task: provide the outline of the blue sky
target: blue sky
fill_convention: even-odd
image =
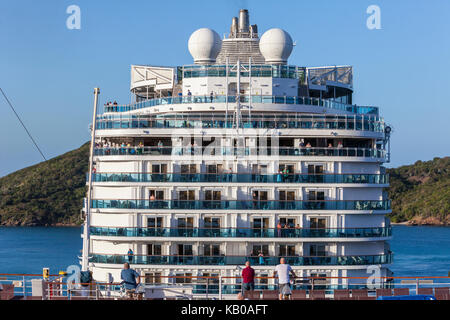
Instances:
[[[220,34],[227,33],[233,16],[242,8],[249,8],[251,24],[257,24],[261,33],[272,27],[279,27],[288,31],[297,43],[289,62],[296,65],[309,66],[349,64],[354,66],[354,103],[361,105],[373,105],[381,107],[381,114],[394,129],[392,141],[392,162],[387,166],[397,166],[449,155],[450,145],[450,39],[450,1],[365,0],[267,1],[263,0],[233,1],[143,1],[59,0],[37,1],[0,1],[0,85],[6,92],[46,156],[50,158],[78,147],[89,139],[88,126],[92,118],[93,87],[101,87],[101,102],[116,100],[120,103],[130,102],[129,86],[130,64],[179,65],[193,63],[187,49],[188,37],[199,27],[211,27]],[[36,163],[42,160],[4,100],[0,96],[0,176]],[[374,4],[381,8],[381,30],[370,30],[366,27],[367,7]],[[74,4],[81,8],[81,30],[66,29],[67,7]]]

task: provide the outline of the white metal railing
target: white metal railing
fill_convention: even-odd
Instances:
[[[242,283],[240,277],[218,275],[214,276],[161,276],[151,278],[149,282],[139,287],[136,293],[127,293],[121,283],[104,283],[100,282],[84,283],[67,283],[67,277],[59,275],[44,279],[38,275],[17,275],[1,274],[0,279],[0,299],[11,299],[11,295],[7,297],[6,292],[12,285],[14,289],[14,297],[24,299],[61,300],[100,300],[111,299],[115,300],[128,299],[219,299],[236,299],[238,294],[242,292]],[[381,277],[377,278],[355,277],[298,277],[292,279],[291,286],[292,292],[302,293],[306,299],[314,299],[316,292],[322,293],[326,298],[339,300],[342,293],[347,294],[349,299],[374,299],[381,295],[413,295],[422,294],[434,296],[438,299],[450,300],[450,277]],[[276,279],[272,277],[255,277],[255,291],[252,295],[253,299],[267,298],[268,294],[273,294],[277,287]],[[37,282],[41,284],[42,295],[37,296],[35,292]]]

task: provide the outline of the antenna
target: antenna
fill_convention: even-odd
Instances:
[[[44,161],[48,161],[39,147],[29,131],[26,127],[25,125],[9,100],[1,87],[0,86],[0,90],[5,99],[12,110],[21,124],[24,129],[35,146],[38,151],[41,155],[44,160]]]

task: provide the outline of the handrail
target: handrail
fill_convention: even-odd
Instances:
[[[390,200],[336,200],[314,201],[291,200],[286,201],[276,200],[168,200],[126,199],[92,199],[92,208],[101,209],[101,208],[108,209],[108,208],[115,209],[178,209],[201,210],[205,209],[212,210],[307,210],[390,210]]]
[[[156,230],[161,229],[186,230],[198,229],[207,230],[231,229],[236,230],[244,229],[245,230],[256,230],[260,231],[269,230],[279,230],[279,228],[262,228],[240,227],[191,227],[193,228],[187,227],[135,227],[113,226],[95,226],[91,225],[91,228],[111,228],[134,229],[152,229]],[[325,228],[306,228],[298,227],[300,228],[292,227],[287,228],[281,228],[281,230],[307,230],[316,231],[339,230],[360,230],[387,229],[393,227],[360,227],[362,228],[354,227],[347,227]]]
[[[117,146],[113,147],[100,147],[96,148],[94,154],[97,156],[103,156],[126,155],[132,156],[147,155],[160,155],[183,156],[311,156],[342,157],[354,157],[382,159],[386,157],[386,151],[382,149],[370,148],[346,147],[339,148],[317,147],[269,147],[265,148],[261,147],[242,148],[234,147],[221,147],[219,146],[210,148],[197,146],[179,146],[163,147],[153,146]]]
[[[362,119],[339,119],[336,115],[336,118],[310,119],[292,117],[268,119],[255,116],[250,119],[243,118],[244,129],[302,129],[315,130],[319,129],[334,130],[346,130],[376,132],[383,133],[385,129],[385,124],[383,120],[371,119],[370,116],[355,116]],[[211,115],[210,117],[197,119],[193,117],[191,118],[157,118],[138,116],[125,117],[116,118],[112,116],[104,116],[96,120],[96,125],[98,130],[140,128],[145,129],[154,129],[169,128],[174,129],[197,128],[208,129],[212,128],[217,129],[229,129],[233,128],[233,122],[217,115]]]
[[[311,300],[314,290],[320,290],[325,293],[327,299],[339,299],[337,290],[345,290],[352,295],[352,300],[359,300],[358,293],[364,293],[373,299],[380,295],[385,295],[387,290],[394,290],[387,295],[396,294],[396,289],[409,289],[399,294],[420,294],[420,289],[427,288],[432,290],[438,300],[448,300],[450,297],[448,289],[450,276],[372,276],[290,276],[292,290],[304,292]],[[4,273],[0,276],[12,277],[12,279],[0,279],[0,283],[13,285],[14,289],[13,295],[16,300],[22,298],[26,299],[34,293],[32,289],[30,277],[37,277],[42,280],[43,297],[32,297],[44,300],[95,300],[112,299],[117,300],[128,299],[123,288],[123,282],[117,282],[93,281],[89,283],[75,282],[69,281],[68,275],[60,276],[54,280],[44,280],[41,275],[33,274],[10,274]],[[165,275],[151,276],[147,283],[147,275],[138,275],[144,288],[151,289],[151,295],[158,289],[157,298],[175,297],[181,296],[185,299],[201,298],[208,299],[208,294],[215,299],[222,300],[224,295],[236,297],[237,293],[242,292],[242,275],[222,275],[217,273],[212,275]],[[277,276],[270,275],[264,276],[256,275],[255,280],[255,291],[260,299],[261,294],[265,296],[267,290],[273,290],[277,288]],[[145,295],[145,298],[153,299],[156,297]],[[188,289],[182,293],[176,289]],[[177,282],[176,279],[184,279],[185,281]],[[19,280],[13,278],[18,276],[22,278]],[[405,279],[412,280],[406,283]],[[10,295],[7,299],[14,298]]]
[[[319,276],[315,277],[307,276],[297,276],[295,277],[291,276],[291,278],[302,279],[302,278],[307,279],[370,279],[422,279],[450,279],[450,276],[366,276],[368,277],[342,276],[337,277],[335,276]],[[181,276],[176,276],[172,275],[168,276],[162,275],[157,277],[166,278],[209,278],[216,279],[220,276],[204,276],[197,275],[187,276],[185,275]],[[42,279],[42,274],[18,274],[4,273],[0,273],[0,276],[23,277],[41,277]],[[277,277],[270,276],[264,277],[259,276],[255,276],[256,279],[276,279]],[[241,276],[221,276],[223,278],[237,279],[241,279]],[[100,282],[96,281],[96,283],[113,284],[118,285],[122,283],[118,282],[119,283]],[[54,274],[49,277],[62,277],[62,275]],[[145,278],[145,276],[141,274],[140,278]],[[91,284],[89,283],[76,283],[79,284]],[[0,280],[1,282],[6,280]]]
[[[314,174],[304,173],[280,173],[266,174],[264,175],[255,173],[247,172],[211,173],[203,172],[205,173],[191,173],[169,172],[162,173],[150,172],[101,172],[100,171],[95,173],[98,175],[105,174],[135,174],[158,175],[173,175],[173,174],[190,176],[188,175],[209,175],[213,176],[218,175],[227,175],[231,174],[236,175],[242,175],[242,174],[246,175],[271,176],[275,176],[279,175],[286,176],[297,176],[297,175],[313,177],[317,176],[321,177],[328,176],[343,176],[347,175],[351,176],[355,175],[366,176],[386,176],[390,174],[381,174],[359,173],[337,173],[329,174],[325,173],[319,174],[321,173]]]
[[[178,254],[170,255],[157,255],[135,254],[118,254],[98,253],[93,254],[96,255],[114,256],[121,257],[127,257],[131,256],[136,257],[166,257],[189,258],[197,257],[212,258],[226,258],[231,257],[229,258],[235,257],[254,258],[256,259],[261,258],[257,255],[253,256],[243,255],[209,255],[211,256],[203,255],[201,256],[197,255],[176,255]],[[385,256],[393,254],[391,253],[381,253],[383,254],[363,255],[365,254],[359,255],[337,255],[315,256],[284,256],[286,255],[274,256],[264,255],[263,258],[273,258],[277,259],[284,258],[288,259],[291,258],[319,258],[348,257],[373,256]]]
[[[287,104],[304,105],[308,105],[333,109],[359,114],[367,114],[378,115],[378,107],[367,107],[347,104],[328,99],[294,96],[275,96],[253,95],[251,97],[251,103]],[[236,97],[232,96],[216,95],[211,98],[209,95],[191,96],[187,96],[158,98],[146,100],[146,101],[123,105],[114,104],[112,105],[105,105],[105,113],[116,112],[125,112],[162,105],[204,103],[236,103]],[[240,97],[240,103],[249,103],[249,96],[245,95]]]
[[[280,256],[239,256],[223,255],[219,256],[179,255],[129,255],[107,254],[97,254],[92,254],[90,261],[92,263],[121,264],[127,262],[131,264],[144,265],[234,265],[244,265],[246,261],[251,261],[252,265],[267,266],[273,266],[279,264]],[[391,264],[393,259],[393,253],[385,253],[374,255],[363,255],[341,256],[332,255],[326,256],[284,256],[286,262],[293,266],[344,265],[366,265]]]
[[[95,236],[110,237],[171,237],[194,238],[270,238],[288,239],[309,238],[344,238],[348,239],[357,238],[379,238],[392,236],[392,227],[357,228],[332,228],[320,229],[291,227],[287,228],[229,228],[219,227],[215,228],[181,227],[172,227],[168,228],[160,227],[148,227],[144,228],[136,227],[103,227],[91,226],[90,231],[91,235]]]
[[[93,174],[93,182],[156,182],[160,183],[169,182],[187,182],[191,183],[200,182],[220,183],[224,182],[235,183],[328,183],[381,184],[389,184],[389,174],[303,174],[281,173],[265,174],[265,175],[253,173],[172,173],[144,173],[135,172],[131,173],[123,172],[97,172]]]

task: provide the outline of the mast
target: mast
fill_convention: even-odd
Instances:
[[[94,148],[95,142],[96,122],[98,102],[98,96],[100,93],[100,89],[95,87],[94,92],[94,107],[92,124],[91,135],[90,155],[88,179],[88,189],[87,198],[84,227],[83,236],[82,265],[82,271],[87,271],[89,266],[89,252],[90,240],[89,236],[90,222],[91,198],[92,192],[92,174],[93,170]]]
[[[229,87],[228,74],[229,62],[229,58],[227,55],[226,60],[226,107],[225,124],[226,128],[228,128],[228,103]]]
[[[237,86],[236,105],[236,125],[237,131],[239,131],[240,123],[240,80],[241,66],[239,58],[237,61]]]
[[[251,126],[251,117],[252,99],[252,58],[250,55],[249,60],[249,103],[248,107],[249,111],[249,116],[250,128]]]

